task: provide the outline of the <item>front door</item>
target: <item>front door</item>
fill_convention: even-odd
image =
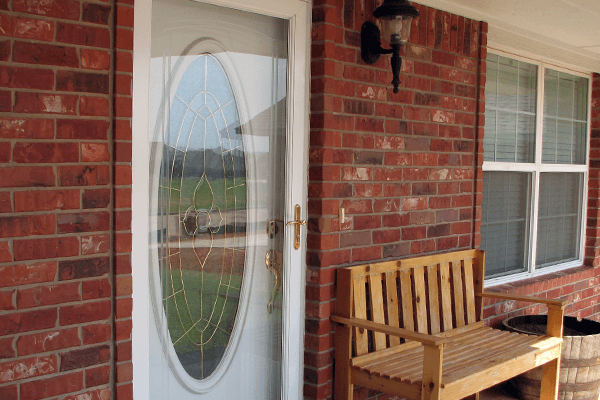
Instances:
[[[153,0],[152,7],[148,101],[149,173],[148,336],[148,393],[150,399],[259,399],[300,398],[300,385],[302,308],[302,248],[296,249],[305,205],[303,174],[298,174],[297,169],[306,170],[304,129],[299,129],[292,100],[294,51],[290,51],[293,30],[298,28],[294,19],[277,17],[188,0]],[[304,96],[304,88],[297,88],[299,96]]]

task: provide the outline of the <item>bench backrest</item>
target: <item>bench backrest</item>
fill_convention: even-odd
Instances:
[[[423,333],[436,334],[464,326],[481,320],[481,299],[474,296],[474,292],[481,292],[483,288],[485,257],[483,250],[467,250],[450,253],[342,268],[338,270],[336,315],[348,318],[355,317]],[[400,338],[356,328],[353,333],[355,357],[373,351],[380,350],[400,344]]]

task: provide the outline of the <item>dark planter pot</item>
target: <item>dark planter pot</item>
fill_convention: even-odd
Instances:
[[[600,389],[600,322],[585,319],[579,320],[574,317],[564,317],[564,329],[560,371],[560,379],[558,400],[597,400]],[[547,315],[531,315],[508,318],[503,323],[505,329],[515,332],[539,335],[546,335]],[[542,368],[540,367],[516,377],[512,382],[518,392],[521,399],[526,400],[536,400],[540,398],[540,392],[542,373]]]

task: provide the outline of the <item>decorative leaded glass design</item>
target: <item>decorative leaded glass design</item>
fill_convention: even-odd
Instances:
[[[161,200],[163,212],[167,216],[166,233],[162,239],[167,251],[161,266],[163,302],[170,338],[182,366],[191,377],[200,380],[206,379],[214,372],[224,355],[233,332],[244,275],[246,218],[246,180],[245,155],[239,117],[234,93],[226,72],[219,60],[212,54],[201,54],[189,62],[190,56],[185,56],[180,69],[185,68],[171,102],[161,170]]]

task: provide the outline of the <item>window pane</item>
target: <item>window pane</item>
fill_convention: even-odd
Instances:
[[[482,208],[482,225],[481,230],[482,240],[481,249],[486,250],[486,278],[524,271],[526,266],[527,231],[529,230],[528,213],[530,201],[531,175],[527,173],[513,172],[484,172]]]
[[[486,86],[486,118],[484,142],[484,158],[488,161],[519,162],[534,162],[535,117],[537,90],[537,67],[531,64],[491,54],[487,59]]]
[[[584,164],[585,162],[588,98],[588,79],[553,70],[547,69],[545,75],[544,111],[543,150],[542,159],[544,163],[569,164]]]
[[[536,268],[543,268],[560,263],[578,259],[580,238],[581,207],[583,174],[577,173],[540,173],[540,197],[538,217],[538,234]]]

